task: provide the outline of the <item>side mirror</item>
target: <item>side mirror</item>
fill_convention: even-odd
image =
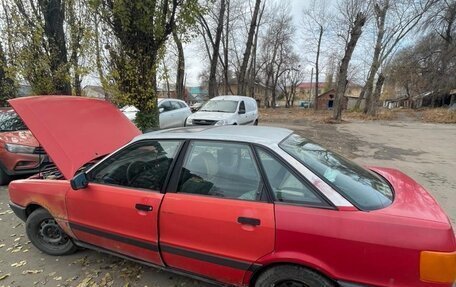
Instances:
[[[163,113],[164,112],[164,108],[160,107],[162,108],[159,108],[159,113]]]
[[[88,178],[86,173],[84,172],[82,172],[78,174],[72,179],[71,179],[70,183],[73,190],[77,190],[86,188],[88,185]]]

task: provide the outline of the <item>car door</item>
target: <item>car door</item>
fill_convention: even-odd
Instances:
[[[159,107],[160,113],[159,118],[160,128],[163,129],[173,127],[175,119],[174,118],[174,106],[172,105],[170,100],[165,100],[161,101],[158,107]]]
[[[239,107],[238,118],[239,119],[238,124],[240,125],[244,125],[248,123],[248,115],[246,110],[246,106],[244,101],[240,101]]]
[[[172,127],[182,127],[186,118],[185,115],[185,110],[184,110],[182,105],[179,101],[173,100],[171,100],[171,104],[173,108],[172,114],[173,113]]]
[[[170,140],[166,141],[149,140],[135,143],[123,149],[102,162],[88,173],[89,181],[87,188],[76,191],[70,190],[67,194],[66,202],[70,228],[78,240],[108,250],[152,263],[161,265],[162,263],[158,250],[158,235],[157,224],[159,207],[163,196],[160,192],[163,188],[170,169],[182,142]]]
[[[169,186],[161,206],[159,222],[160,230],[160,248],[164,262],[170,267],[212,278],[230,284],[241,284],[245,274],[256,267],[255,262],[260,258],[272,252],[274,248],[275,229],[273,204],[265,201],[264,185],[259,172],[251,149],[248,144],[213,141],[192,141],[189,145],[181,168],[174,170],[173,183]]]

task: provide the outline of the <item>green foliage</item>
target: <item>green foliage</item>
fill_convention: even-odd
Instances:
[[[0,44],[0,106],[6,106],[7,104],[7,100],[11,99],[12,97],[13,99],[16,94],[16,89],[14,81],[10,74],[10,70],[7,64],[7,63],[3,48],[1,42]]]
[[[145,130],[159,126],[156,89],[157,75],[157,67],[164,55],[164,45],[169,35],[176,29],[181,32],[186,31],[185,27],[193,25],[196,21],[196,17],[202,8],[197,0],[187,0],[182,2],[150,0],[109,0],[91,0],[89,3],[94,10],[100,11],[101,18],[111,30],[116,39],[108,47],[110,55],[110,70],[106,81],[111,84],[107,90],[113,96],[113,100],[120,105],[134,105],[140,110],[136,122],[140,129]]]

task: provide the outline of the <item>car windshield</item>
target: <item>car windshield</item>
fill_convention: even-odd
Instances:
[[[280,145],[282,149],[295,158],[329,184],[356,206],[363,210],[373,210],[383,208],[391,204],[393,200],[393,192],[389,184],[380,176],[363,168],[339,155],[328,150],[298,135],[294,134],[283,141]]]
[[[10,110],[6,111],[0,111],[0,132],[6,132],[17,131],[26,130],[28,129],[21,119],[20,118],[14,111]]]
[[[212,100],[210,101],[209,101],[204,105],[200,111],[214,112],[235,113],[238,105],[238,101],[228,100]]]

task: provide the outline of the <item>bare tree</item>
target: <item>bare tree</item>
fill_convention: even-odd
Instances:
[[[242,95],[246,95],[246,77],[247,69],[250,58],[252,51],[253,41],[257,25],[259,10],[260,12],[260,6],[261,0],[255,0],[255,6],[249,29],[248,36],[243,57],[242,63],[239,74],[238,81],[238,94]]]
[[[372,62],[366,83],[355,107],[358,108],[363,97],[367,100],[364,111],[370,115],[375,115],[377,110],[378,102],[379,98],[373,97],[374,82],[377,77],[377,73],[382,65],[389,59],[402,41],[420,22],[427,11],[435,4],[436,0],[424,0],[420,1],[412,0],[400,0],[396,1],[384,0],[376,0],[374,3],[374,12],[376,31],[376,40]]]
[[[345,49],[344,55],[340,63],[337,79],[335,102],[333,113],[333,119],[336,121],[341,121],[342,116],[343,104],[342,100],[345,95],[346,88],[348,83],[347,77],[349,64],[358,41],[362,33],[362,29],[366,22],[367,18],[367,10],[361,1],[355,0],[345,0],[341,7],[342,12],[348,25]]]
[[[314,63],[315,69],[315,88],[314,109],[316,110],[318,109],[317,100],[319,88],[320,62],[322,43],[324,35],[327,34],[329,29],[332,22],[331,15],[328,9],[328,1],[325,0],[321,1],[313,0],[310,4],[308,8],[304,10],[303,27],[307,36],[305,38],[306,45],[312,46],[316,46],[316,48],[313,52],[315,53],[315,59]],[[310,45],[309,42],[314,42]]]
[[[178,99],[184,99],[185,85],[184,87],[185,69],[185,58],[184,51],[182,43],[182,41],[176,30],[174,30],[172,34],[173,35],[173,39],[176,46],[178,52],[177,61],[178,61],[176,79],[176,95]]]

